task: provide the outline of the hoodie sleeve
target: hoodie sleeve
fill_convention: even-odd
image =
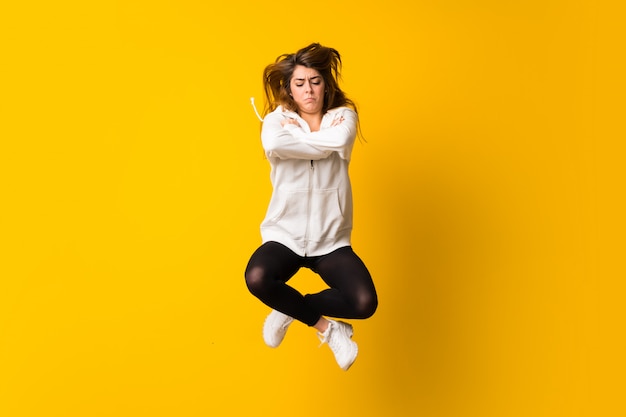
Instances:
[[[303,128],[290,124],[282,126],[280,121],[289,117],[289,113],[278,111],[272,112],[265,117],[261,134],[263,147],[268,157],[276,157],[282,159],[310,159],[315,160],[327,158],[332,152],[337,152],[342,159],[349,160],[356,134],[357,114],[349,108],[342,108],[326,115],[333,120],[343,115],[345,121],[335,126],[323,128],[316,132],[307,132]]]

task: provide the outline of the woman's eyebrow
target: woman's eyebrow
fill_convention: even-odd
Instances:
[[[316,78],[321,78],[321,76],[317,75],[319,76],[314,76],[309,78],[309,80],[318,79]],[[295,81],[304,81],[307,79],[303,78],[295,78]]]

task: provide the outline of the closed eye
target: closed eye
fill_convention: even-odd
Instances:
[[[314,85],[320,85],[322,82],[322,77],[320,76],[314,76],[316,77],[312,77],[308,80]],[[298,78],[294,79],[294,84],[296,87],[300,87],[304,86],[306,80],[302,78]]]

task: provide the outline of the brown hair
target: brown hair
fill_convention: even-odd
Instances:
[[[323,46],[318,43],[312,43],[295,53],[280,55],[273,64],[268,65],[264,70],[263,79],[266,102],[265,103],[265,114],[274,110],[280,105],[291,111],[297,111],[296,104],[290,95],[290,82],[296,65],[300,65],[317,70],[323,77],[326,88],[322,112],[324,113],[330,109],[345,106],[350,107],[357,113],[356,104],[346,96],[339,86],[340,74],[342,63],[340,53],[335,49]]]

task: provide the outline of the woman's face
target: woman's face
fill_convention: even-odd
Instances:
[[[314,114],[321,114],[323,108],[324,102],[325,83],[323,78],[317,70],[300,65],[296,65],[290,83],[291,95],[297,106],[299,113]]]

